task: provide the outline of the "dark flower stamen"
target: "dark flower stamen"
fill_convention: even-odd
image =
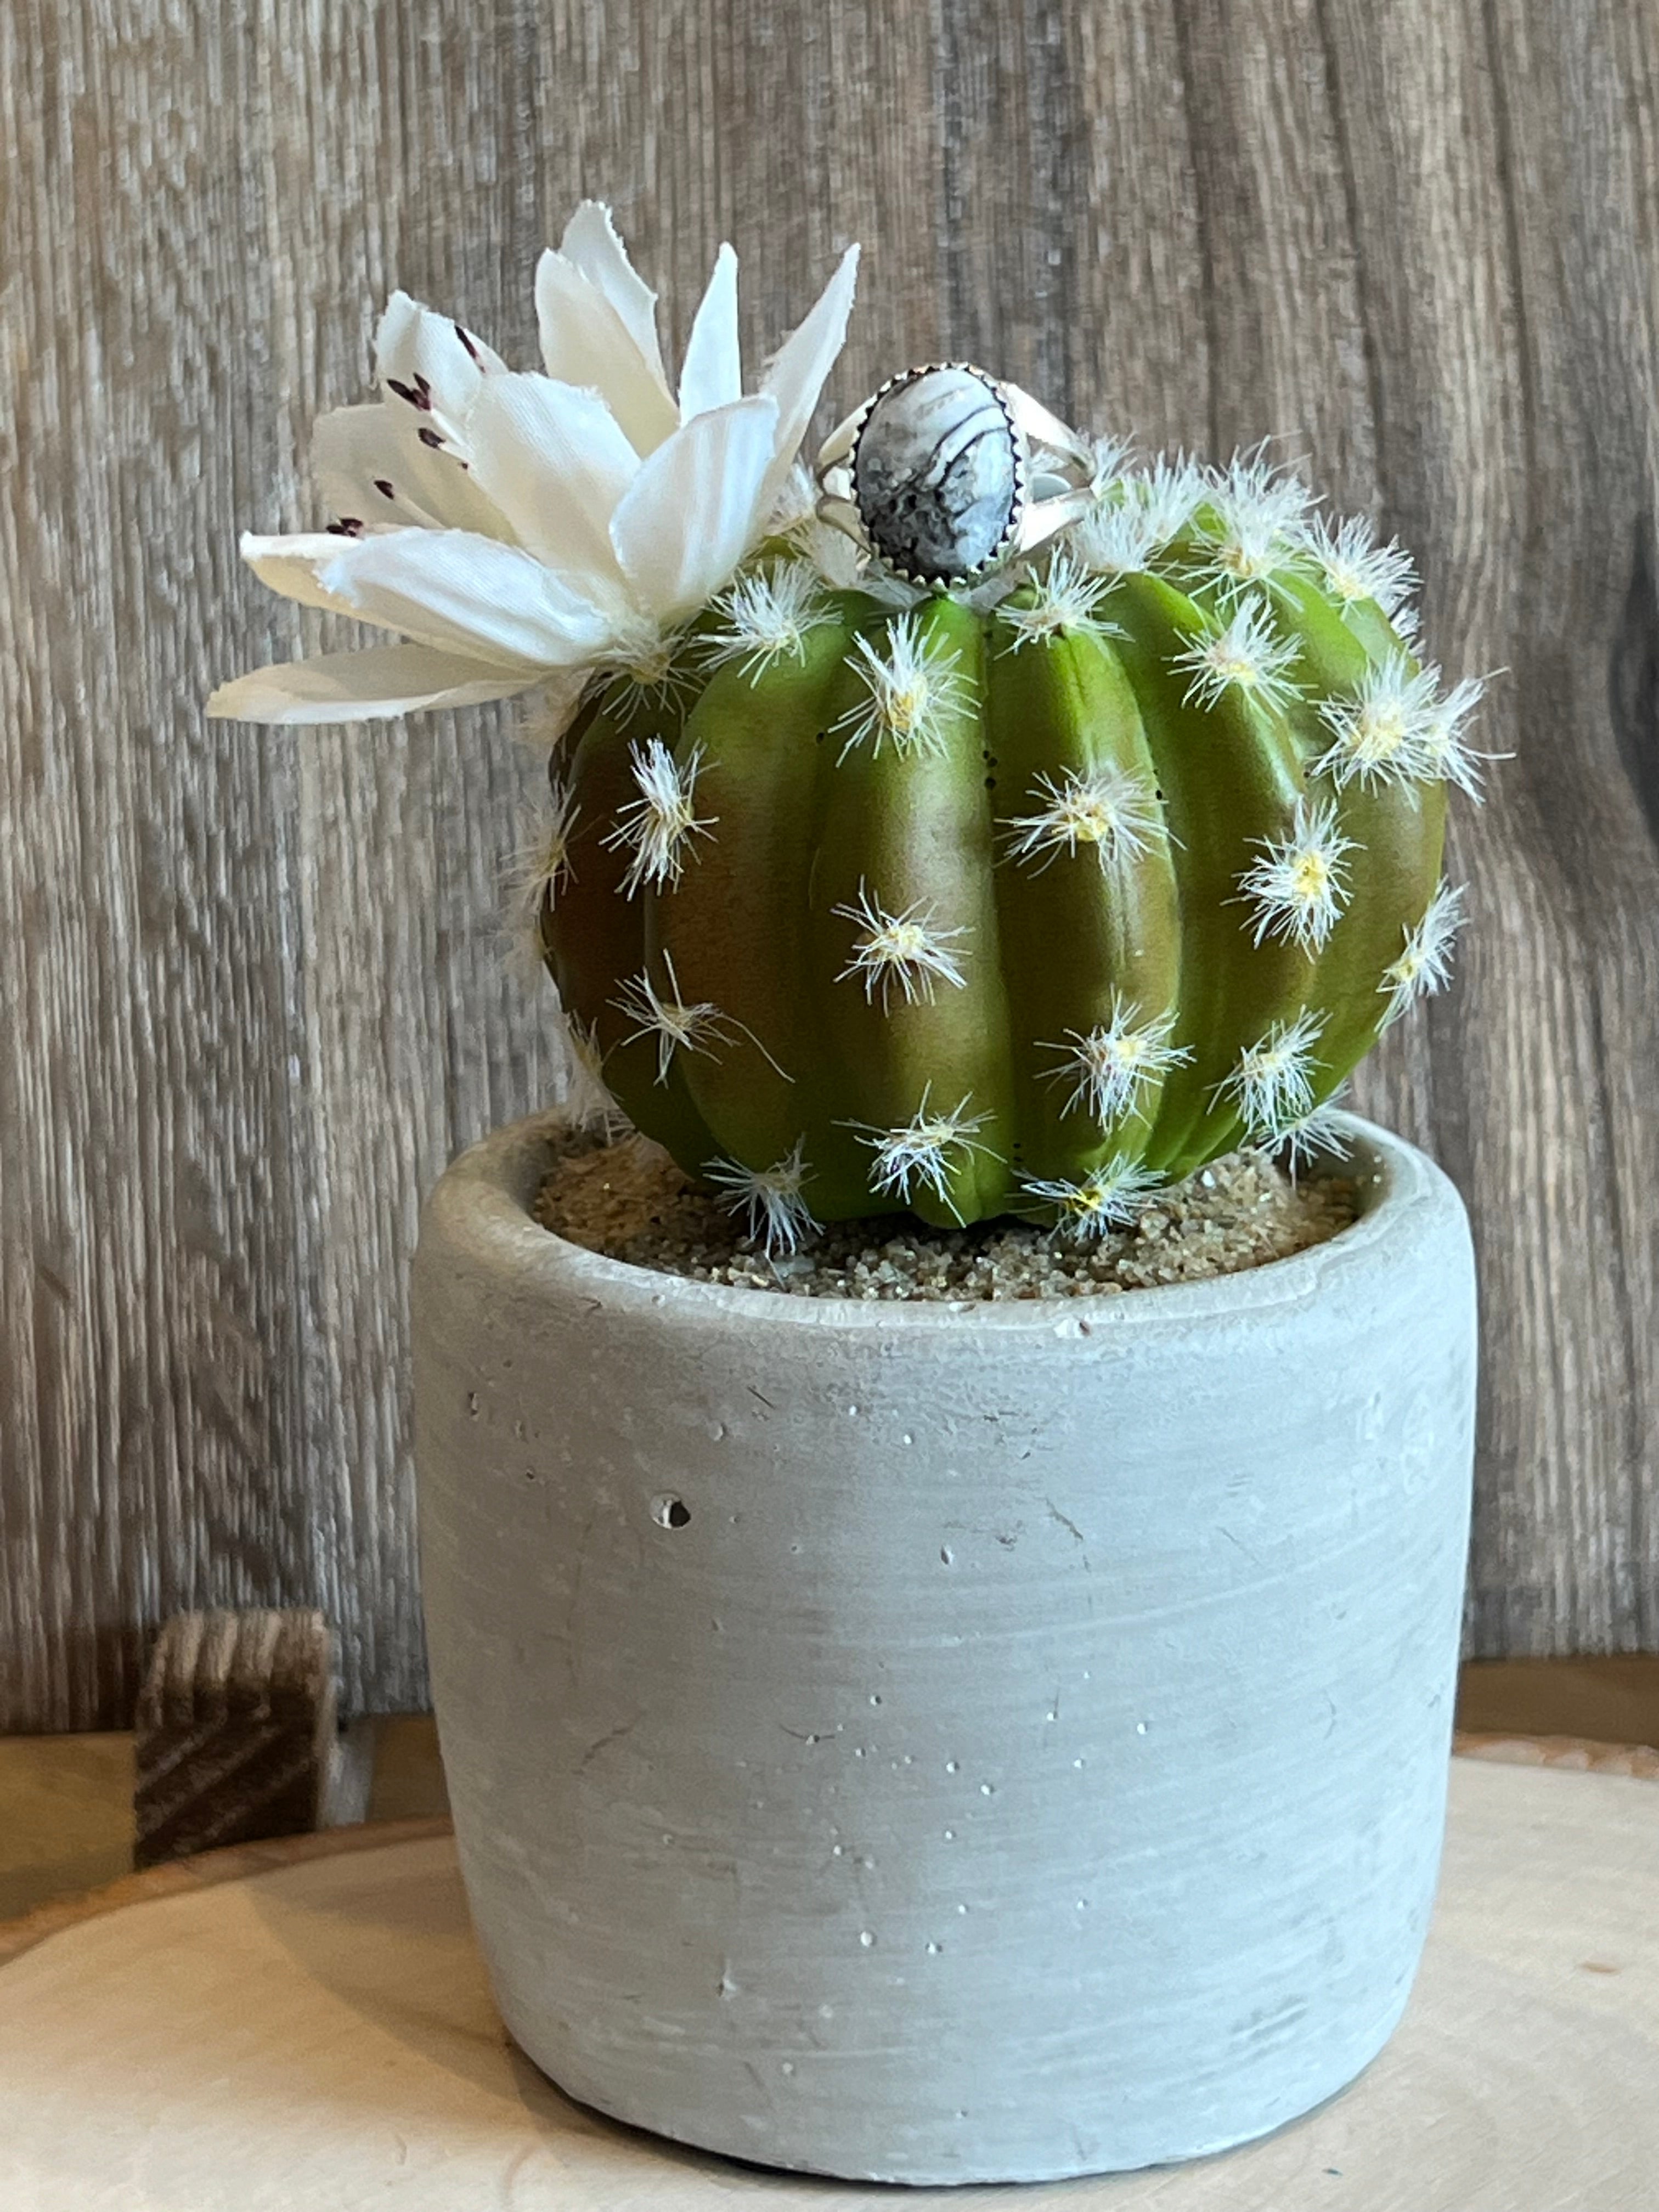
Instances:
[[[392,378],[387,379],[388,388],[409,404],[422,411],[432,412],[431,390],[428,379],[416,372],[410,385]]]
[[[325,526],[327,533],[338,535],[349,538],[361,538],[365,532],[365,525],[361,519],[353,517],[343,517]]]
[[[430,427],[422,425],[417,434],[421,441],[429,447],[435,449],[442,447],[445,441],[441,434]]]
[[[390,479],[380,478],[374,480],[374,487],[386,500],[392,500],[395,495],[393,484]]]

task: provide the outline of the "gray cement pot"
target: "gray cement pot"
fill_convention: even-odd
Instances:
[[[416,1395],[423,1579],[439,1720],[468,1896],[504,2018],[522,2048],[577,2100],[672,2138],[781,2166],[918,2184],[1047,2178],[1190,2157],[1269,2131],[1338,2090],[1380,2050],[1404,2008],[1429,1917],[1440,1846],[1468,1520],[1474,1382],[1474,1291],[1464,1211],[1440,1171],[1398,1139],[1350,1122],[1367,1210],[1329,1246],[1237,1278],[1094,1301],[957,1309],[815,1302],[692,1284],[608,1261],[548,1236],[526,1212],[548,1157],[550,1124],[510,1128],[456,1162],[428,1204],[416,1268]]]

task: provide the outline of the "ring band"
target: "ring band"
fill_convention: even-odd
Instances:
[[[1095,457],[1090,444],[1026,392],[968,362],[915,367],[889,379],[829,435],[817,455],[818,514],[854,539],[880,566],[915,584],[969,584],[1030,551],[1086,514],[1094,502]]]

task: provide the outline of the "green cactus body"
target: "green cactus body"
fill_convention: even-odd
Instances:
[[[1372,671],[1417,666],[1376,605],[1335,600],[1306,569],[1273,578],[1270,606],[1280,681],[1218,683],[1194,696],[1194,643],[1223,629],[1237,599],[1146,572],[1119,577],[1091,619],[1024,635],[1007,618],[1035,598],[1031,584],[989,611],[941,593],[902,613],[861,592],[825,593],[793,650],[719,665],[679,701],[586,709],[570,753],[569,877],[542,908],[543,945],[568,1011],[592,1038],[607,1086],[634,1121],[696,1175],[722,1161],[762,1176],[793,1159],[802,1205],[818,1220],[909,1210],[940,1224],[1036,1212],[1066,1188],[1184,1176],[1243,1139],[1266,1140],[1327,1098],[1375,1041],[1390,1006],[1386,980],[1437,893],[1445,786],[1421,773],[1331,774],[1328,702],[1356,700]],[[659,741],[702,823],[663,837],[654,880],[639,868],[639,763]],[[1251,870],[1292,842],[1300,807],[1323,838],[1303,927],[1243,888]],[[889,696],[884,720],[870,672],[922,668],[921,705]],[[1276,1055],[1296,1065],[1274,1093]]]

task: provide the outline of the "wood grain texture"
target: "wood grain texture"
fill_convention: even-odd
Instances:
[[[845,240],[866,241],[863,304],[830,397],[848,404],[898,364],[969,352],[1094,425],[1218,453],[1273,432],[1341,505],[1370,510],[1421,556],[1429,631],[1454,672],[1505,666],[1486,741],[1510,751],[1484,814],[1459,809],[1453,841],[1477,917],[1455,992],[1371,1063],[1359,1102],[1436,1151],[1472,1200],[1481,1258],[1488,1342],[1469,1644],[1480,1654],[1659,1647],[1659,1267],[1651,1195],[1659,1186],[1659,7],[1655,1],[1002,0],[884,8],[873,0],[18,0],[0,15],[0,1729],[125,1723],[149,1629],[173,1609],[316,1603],[340,1625],[349,1709],[422,1701],[404,1370],[404,1268],[419,1195],[453,1148],[550,1094],[560,1078],[537,989],[499,959],[497,879],[533,766],[496,714],[300,735],[206,724],[199,703],[215,679],[321,633],[239,573],[235,529],[316,520],[300,462],[314,414],[363,395],[373,317],[394,283],[453,309],[528,360],[532,258],[583,191],[604,193],[669,299],[675,343],[721,235],[745,252],[744,337],[757,356],[805,308]]]
[[[240,1842],[307,1832],[325,1824],[324,1805],[339,1748],[335,1651],[326,1619],[315,1608],[177,1614],[162,1625],[137,1706],[134,1800],[134,1863],[141,1868]]]
[[[121,2204],[125,2212],[221,2212],[225,2203],[349,2212],[382,2200],[414,2212],[507,2203],[522,2212],[727,2212],[736,2200],[749,2212],[876,2212],[896,2204],[892,2189],[732,2165],[571,2104],[504,2036],[469,1925],[454,1850],[438,1826],[411,1823],[258,1846],[177,1863],[0,1929],[0,2188],[18,2205]],[[1659,2127],[1651,2087],[1659,2039],[1659,1884],[1652,1849],[1655,1784],[1616,1771],[1563,1771],[1461,1759],[1453,1763],[1444,1874],[1420,1974],[1397,2033],[1349,2090],[1288,2127],[1219,2158],[965,2199],[1055,2212],[1275,2211],[1650,2212]],[[823,2061],[808,2047],[792,2063],[805,2073]]]

